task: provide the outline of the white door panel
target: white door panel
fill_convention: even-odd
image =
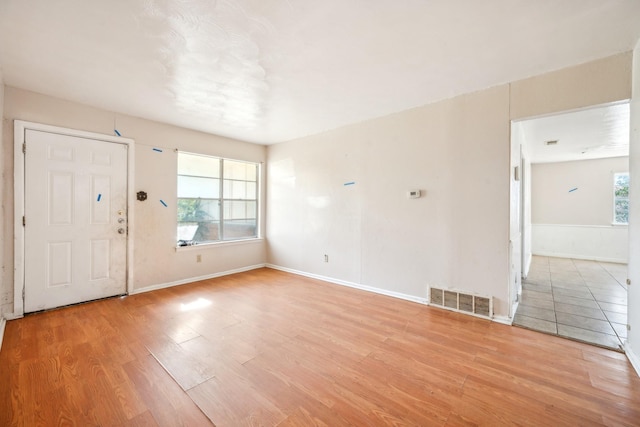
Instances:
[[[32,130],[26,130],[25,175],[25,312],[31,312],[124,293],[126,289],[127,145]]]

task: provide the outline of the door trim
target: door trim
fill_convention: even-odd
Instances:
[[[11,318],[23,317],[24,313],[25,259],[25,233],[22,218],[25,214],[25,156],[22,148],[25,141],[26,130],[32,130],[83,138],[112,143],[124,144],[128,146],[127,175],[127,206],[128,222],[126,269],[126,290],[127,294],[131,293],[133,281],[133,271],[134,213],[133,207],[135,200],[133,180],[134,174],[134,139],[89,132],[19,120],[14,120],[14,292],[13,303],[14,311]]]

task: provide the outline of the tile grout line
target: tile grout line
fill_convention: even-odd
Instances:
[[[613,331],[613,335],[599,331],[568,325],[565,326],[582,330],[586,333],[592,334],[597,334],[614,337],[619,346],[622,340],[598,301],[589,286],[580,268],[576,265],[575,260],[568,258],[572,266],[572,270],[576,272],[580,278],[581,283],[577,283],[576,285],[587,289],[590,298],[583,298],[586,300],[590,300],[594,302],[600,315]],[[556,296],[555,292],[557,288],[554,284],[553,272],[551,270],[551,263],[547,256],[544,265],[550,285],[550,292],[555,322],[547,322],[554,323],[556,331],[555,335],[570,339],[575,339],[570,337],[564,336],[559,334],[559,326],[556,307]],[[618,284],[620,283],[613,275],[613,274],[598,262],[593,261]],[[555,273],[570,273],[573,271],[560,268],[562,270]],[[591,316],[582,316],[579,314],[567,314],[570,315],[591,319]],[[521,314],[522,317],[529,317],[535,320],[545,320],[529,316]],[[591,344],[600,346],[604,345],[597,342],[591,341]],[[527,306],[523,298],[522,305]],[[541,309],[541,307],[532,306],[530,307]],[[519,326],[528,327],[525,323]],[[539,329],[537,329],[542,332],[549,332]],[[600,321],[603,319],[593,318]],[[571,291],[570,287],[567,291]],[[581,307],[579,304],[575,306]]]

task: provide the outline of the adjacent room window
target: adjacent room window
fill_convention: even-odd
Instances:
[[[629,173],[616,173],[614,176],[614,224],[628,224],[629,212]]]
[[[179,152],[177,184],[178,209],[177,238],[179,246],[247,239],[258,237],[258,189],[259,165],[254,163]]]

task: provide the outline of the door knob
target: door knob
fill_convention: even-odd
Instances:
[[[120,234],[124,234],[125,232],[124,228],[120,228],[116,231]]]
[[[118,223],[122,223],[121,224],[125,222],[125,219],[123,218],[118,218]]]

